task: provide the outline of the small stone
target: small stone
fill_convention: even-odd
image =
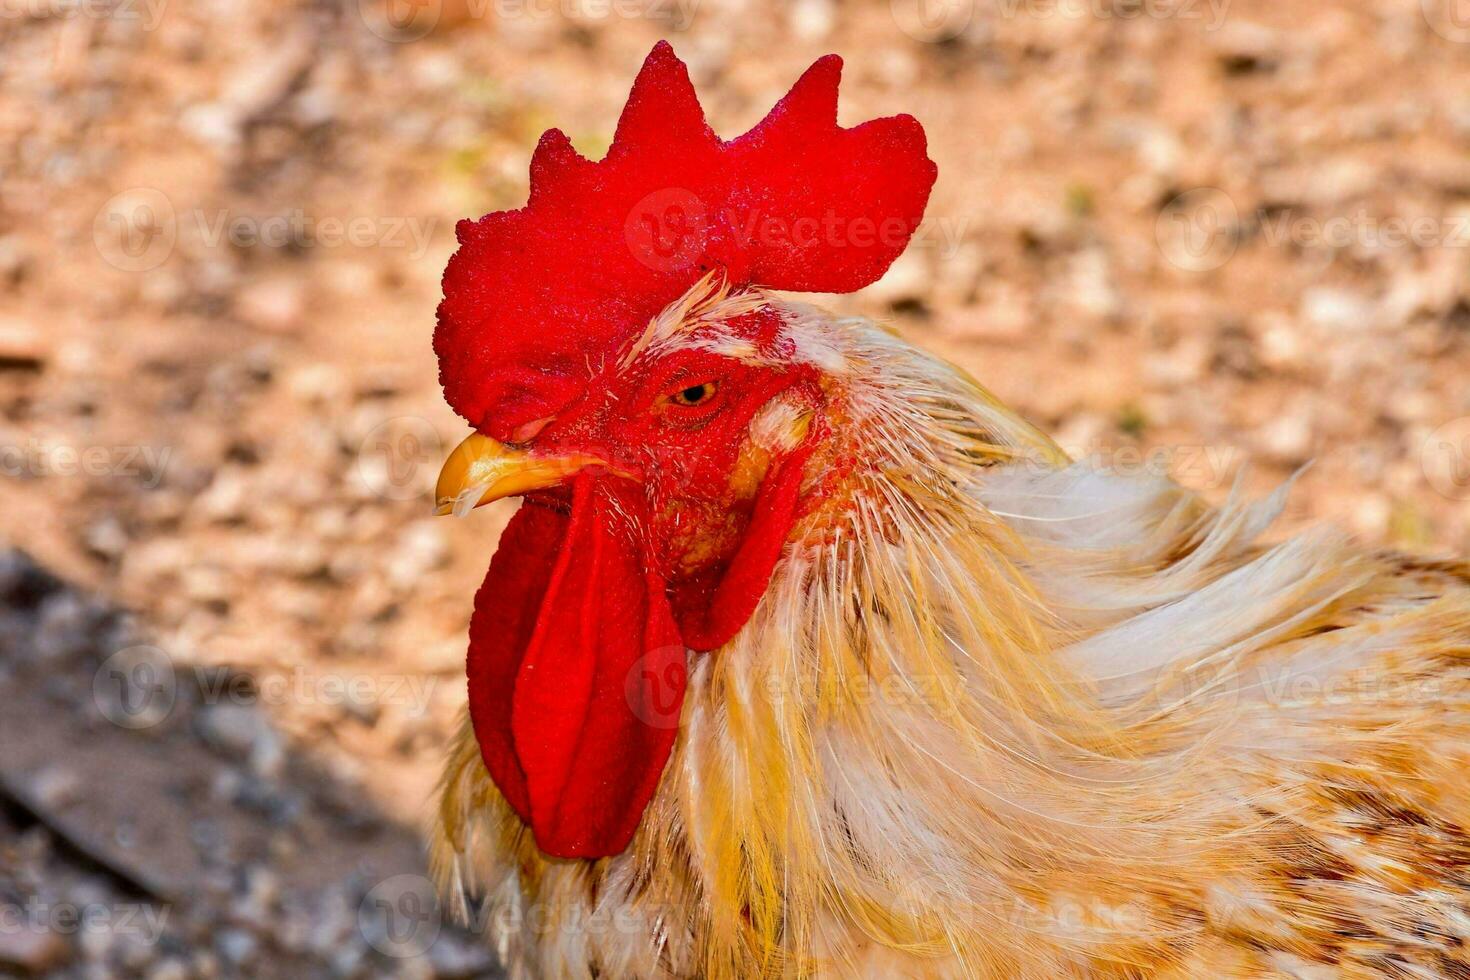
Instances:
[[[259,945],[258,940],[251,934],[241,929],[225,929],[217,932],[214,946],[224,960],[238,967],[246,966],[253,962],[258,953]]]
[[[7,967],[26,975],[41,976],[57,969],[71,958],[71,948],[65,938],[57,933],[47,929],[23,928],[16,929],[0,929],[0,967]]]
[[[443,524],[437,519],[431,518],[412,522],[398,537],[387,567],[388,577],[395,585],[406,588],[418,583],[430,571],[443,567],[449,561],[450,551]]]
[[[1232,20],[1207,36],[1223,68],[1230,74],[1244,74],[1274,70],[1281,62],[1285,50],[1281,33],[1259,24],[1240,20]]]
[[[1350,520],[1355,530],[1364,537],[1373,540],[1381,539],[1387,532],[1392,516],[1393,508],[1391,502],[1382,495],[1364,496],[1350,512]]]
[[[1313,433],[1310,421],[1304,413],[1286,412],[1261,427],[1258,433],[1260,447],[1269,456],[1282,463],[1289,465],[1299,465],[1309,458],[1313,444]]]
[[[278,732],[268,725],[262,728],[250,750],[248,764],[252,773],[263,779],[276,779],[284,772],[286,760],[286,753],[284,741]]]
[[[495,962],[488,948],[482,945],[466,941],[453,933],[444,932],[428,950],[428,958],[436,976],[479,976],[494,970]]]
[[[300,368],[290,374],[286,381],[287,388],[291,395],[301,401],[313,404],[318,404],[332,400],[340,396],[346,388],[342,372],[333,366],[325,364],[315,364]]]
[[[181,585],[185,595],[195,602],[216,605],[228,605],[233,597],[235,592],[230,575],[218,566],[204,565],[197,565],[183,569],[180,576]]]
[[[1372,305],[1367,299],[1352,291],[1331,287],[1316,287],[1304,291],[1301,301],[1301,315],[1309,322],[1324,329],[1343,330],[1360,330],[1372,326],[1375,319],[1375,312]]]
[[[192,975],[200,980],[213,980],[220,976],[219,959],[213,954],[207,951],[195,954],[192,963]]]
[[[53,348],[40,328],[30,323],[9,317],[0,318],[0,368],[39,370],[51,357]]]
[[[184,108],[179,117],[180,130],[201,143],[220,151],[231,151],[239,141],[239,129],[240,123],[238,112],[227,105],[217,102],[194,104]]]
[[[189,980],[189,973],[185,964],[177,959],[169,958],[155,965],[147,975],[147,980]]]
[[[126,551],[123,557],[123,579],[142,582],[156,582],[160,579],[173,576],[195,558],[195,551],[190,544],[179,538],[156,538],[152,540],[142,540]]]
[[[32,641],[32,647],[37,657],[43,660],[59,660],[82,653],[91,646],[93,629],[97,617],[94,609],[78,592],[64,589],[49,596],[42,603]]]
[[[106,559],[114,559],[120,556],[128,546],[129,538],[121,522],[113,515],[106,515],[100,519],[89,524],[83,533],[83,543],[93,554]]]
[[[82,797],[82,781],[76,772],[59,765],[54,765],[43,769],[31,782],[31,792],[35,801],[44,811],[59,811],[65,809]]]
[[[1289,317],[1274,312],[1260,315],[1252,324],[1253,331],[1259,336],[1258,355],[1265,366],[1276,370],[1294,369],[1304,364],[1307,358],[1307,348],[1297,324]]]
[[[265,867],[254,867],[249,869],[246,875],[246,886],[241,900],[242,910],[247,916],[261,923],[267,923],[280,897],[280,880],[274,872]]]
[[[31,253],[18,234],[0,236],[0,277],[15,283],[21,282],[31,265]]]
[[[194,512],[208,522],[223,525],[244,519],[250,497],[250,483],[238,469],[221,469],[210,482],[209,488],[194,500]]]
[[[788,9],[788,22],[793,35],[803,41],[818,41],[827,37],[832,31],[836,22],[836,13],[831,0],[797,0]]]
[[[304,283],[296,279],[279,278],[256,283],[241,292],[236,299],[236,312],[248,323],[260,329],[278,333],[295,332],[303,324],[306,303]]]
[[[1166,387],[1175,387],[1199,381],[1204,375],[1210,360],[1208,344],[1205,338],[1197,336],[1186,336],[1170,350],[1145,355],[1143,365],[1145,377],[1152,383]]]
[[[252,705],[238,704],[215,704],[206,708],[197,716],[200,734],[210,746],[232,757],[244,759],[250,756],[258,740],[266,736],[268,722],[257,708]]]

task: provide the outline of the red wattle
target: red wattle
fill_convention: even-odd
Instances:
[[[732,639],[750,618],[764,593],[795,521],[798,501],[809,449],[794,454],[777,463],[763,481],[756,500],[751,520],[738,550],[712,590],[702,595],[682,596],[679,605],[678,620],[683,640],[689,648],[698,651],[711,651]]]
[[[539,848],[552,856],[594,858],[621,852],[629,843],[658,784],[676,734],[685,685],[685,649],[670,612],[662,579],[654,572],[628,515],[643,506],[638,492],[625,492],[617,480],[582,476],[575,482],[569,518],[535,505],[524,506],[509,525],[476,601],[469,656],[471,718],[488,769],[509,803],[533,831]]]

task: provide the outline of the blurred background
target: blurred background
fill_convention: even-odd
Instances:
[[[910,339],[953,358],[1081,456],[1118,469],[1168,473],[1216,501],[1238,480],[1258,494],[1303,468],[1286,525],[1335,521],[1370,544],[1431,553],[1470,552],[1470,9],[1450,0],[735,0],[315,0],[245,4],[172,0],[0,0],[0,975],[88,977],[493,977],[491,958],[469,932],[444,924],[424,876],[420,835],[446,739],[462,707],[465,633],[473,593],[509,510],[497,505],[460,524],[428,516],[440,459],[467,431],[441,400],[429,338],[455,220],[524,203],[529,155],[542,129],[559,125],[588,156],[605,150],[635,71],[660,36],[687,61],[716,132],[732,137],[756,122],[813,59],[832,50],[846,57],[842,122],[908,111],[924,122],[941,175],[918,239],[880,283],[831,304],[888,319]]]

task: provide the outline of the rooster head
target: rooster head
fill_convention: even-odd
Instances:
[[[838,57],[819,59],[757,127],[724,141],[708,127],[683,63],[661,42],[642,66],[605,159],[589,162],[555,129],[544,135],[533,157],[528,205],[459,224],[459,246],[445,273],[435,341],[447,400],[476,430],[446,462],[437,490],[441,512],[459,512],[513,494],[525,499],[505,530],[475,602],[468,659],[470,715],[483,758],[498,788],[549,856],[596,859],[626,849],[657,786],[677,733],[688,657],[709,655],[737,633],[756,609],[792,532],[823,494],[837,378],[820,337],[797,333],[763,290],[847,292],[876,280],[902,251],[920,221],[936,172],[917,121],[901,115],[846,129],[837,126]]]

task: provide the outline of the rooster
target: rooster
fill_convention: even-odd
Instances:
[[[963,372],[863,318],[835,316],[783,294],[854,291],[879,277],[916,231],[936,174],[920,124],[908,116],[837,126],[838,58],[819,59],[754,130],[727,142],[710,131],[683,64],[661,43],[639,73],[606,158],[589,162],[553,129],[534,152],[528,206],[460,224],[434,338],[447,400],[476,430],[448,459],[437,490],[443,513],[521,495],[475,600],[469,634],[467,715],[444,774],[431,854],[436,874],[464,913],[473,899],[513,975],[554,978],[935,977],[1470,977],[1470,565],[1367,552],[1329,529],[1262,544],[1286,494],[1213,506],[1172,482],[1077,464]]]

